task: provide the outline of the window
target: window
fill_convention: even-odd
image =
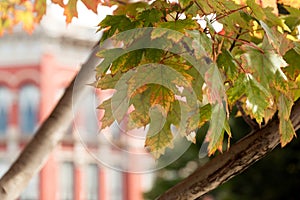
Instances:
[[[12,104],[12,95],[8,89],[6,87],[0,86],[0,135],[2,132],[2,134],[6,132],[7,131],[9,115],[10,108]]]
[[[98,133],[98,126],[97,111],[96,107],[98,106],[97,102],[97,98],[94,93],[94,90],[91,88],[89,92],[85,97],[80,103],[79,108],[77,112],[76,122],[75,123],[76,127],[79,131],[80,136],[81,136],[85,139],[89,139],[93,140],[97,137]]]
[[[19,102],[20,116],[19,120],[20,126],[22,132],[27,134],[31,134],[33,133],[35,128],[38,121],[38,110],[40,97],[39,96],[39,91],[37,87],[33,85],[26,85],[21,88],[20,93]]]
[[[29,183],[25,190],[22,193],[20,197],[20,200],[38,200],[39,198],[39,178],[38,174],[33,177],[32,178]]]
[[[60,178],[59,182],[60,186],[60,200],[73,200],[74,198],[74,166],[72,162],[64,162],[61,164],[60,173]]]
[[[87,200],[98,200],[99,192],[98,193],[99,185],[99,181],[98,168],[97,164],[88,164],[87,167],[86,178],[86,182]]]
[[[110,169],[109,171],[109,175],[108,179],[109,183],[108,188],[109,186],[109,196],[111,200],[122,200],[123,198],[123,173],[115,170],[114,169]]]

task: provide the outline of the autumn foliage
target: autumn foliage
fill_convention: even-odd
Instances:
[[[240,114],[256,129],[266,125],[274,115],[278,115],[280,121],[279,126],[282,147],[286,145],[296,134],[289,118],[293,104],[300,96],[300,80],[298,59],[300,52],[298,25],[300,24],[300,1],[281,0],[277,1],[229,0],[210,1],[206,0],[181,0],[177,3],[160,0],[149,3],[145,2],[127,3],[123,1],[104,1],[82,0],[86,7],[96,13],[98,5],[118,5],[113,15],[109,15],[99,23],[99,31],[104,31],[100,44],[109,38],[117,44],[122,43],[121,47],[100,51],[97,55],[104,60],[96,69],[96,80],[94,86],[102,90],[109,89],[117,90],[113,97],[103,102],[98,108],[103,109],[102,128],[109,127],[116,119],[119,123],[124,115],[128,114],[128,130],[150,126],[146,139],[145,145],[157,159],[169,147],[173,147],[174,128],[188,139],[194,141],[193,136],[202,125],[209,122],[210,126],[206,138],[209,143],[208,151],[211,155],[217,150],[225,150],[224,140],[226,132],[228,138],[232,137],[228,117],[232,109],[238,104],[240,109]],[[6,0],[0,2],[0,33],[11,30],[17,23],[22,23],[24,30],[30,33],[46,12],[46,0],[31,1],[23,0]],[[77,0],[51,0],[63,8],[67,23],[71,22],[73,17],[77,17]],[[277,3],[281,3],[288,14],[278,13]],[[215,22],[224,26],[221,31],[216,31]],[[134,107],[129,112],[129,106]]]

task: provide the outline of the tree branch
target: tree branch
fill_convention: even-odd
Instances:
[[[263,128],[254,132],[254,133],[248,135],[235,144],[226,152],[217,156],[207,163],[198,169],[188,177],[173,187],[156,199],[161,200],[170,200],[168,199],[186,200],[195,199],[212,190],[240,173],[246,169],[252,164],[264,157],[267,153],[271,151],[280,143],[279,126],[279,121],[277,117],[272,120]],[[300,100],[297,100],[294,105],[292,110],[291,117],[292,123],[296,130],[300,128]]]
[[[64,94],[50,115],[40,127],[32,139],[21,153],[17,159],[6,173],[0,180],[0,200],[10,200],[18,198],[22,191],[27,185],[33,175],[37,173],[46,161],[54,148],[55,148],[62,138],[73,118],[72,106],[79,102],[88,90],[86,84],[88,83],[92,83],[94,78],[94,70],[100,60],[95,54],[100,50],[99,46],[95,47],[86,62],[82,66],[78,74],[72,81],[66,90]]]

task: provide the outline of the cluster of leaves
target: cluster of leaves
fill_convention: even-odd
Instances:
[[[209,154],[213,154],[217,150],[222,151],[225,132],[231,137],[228,119],[229,113],[238,101],[242,114],[254,121],[260,127],[265,124],[274,116],[277,110],[280,121],[279,127],[282,146],[286,145],[296,134],[289,118],[293,103],[299,96],[299,65],[296,60],[300,53],[298,40],[299,10],[295,8],[286,6],[288,14],[277,16],[270,7],[264,9],[253,0],[247,0],[241,5],[231,1],[183,0],[178,3],[170,3],[162,0],[158,0],[150,4],[140,2],[124,5],[120,5],[112,16],[108,16],[99,24],[100,30],[104,30],[102,42],[111,37],[120,47],[99,52],[98,56],[105,60],[97,67],[97,81],[94,86],[103,89],[116,89],[114,96],[104,102],[99,108],[105,110],[102,129],[111,125],[115,119],[120,122],[125,114],[128,114],[128,129],[150,126],[146,140],[145,145],[153,154],[156,158],[163,154],[166,147],[172,147],[172,142],[174,135],[174,128],[189,139],[198,128],[209,121],[210,125],[206,138],[209,143],[208,150]],[[223,30],[219,33],[213,28],[216,21],[223,24]],[[131,32],[125,32],[134,29],[139,29],[138,34]],[[206,26],[200,26],[199,20],[205,21]],[[144,27],[155,27],[152,29],[140,29]],[[186,38],[193,38],[191,42]],[[131,105],[131,110],[126,109]]]
[[[266,5],[258,5],[255,0],[220,0],[216,1],[200,0],[181,0],[177,3],[171,3],[167,1],[157,0],[150,4],[146,2],[128,3],[124,1],[116,1],[82,0],[86,7],[97,13],[98,4],[107,5],[119,5],[113,15],[105,18],[99,25],[99,30],[103,31],[102,43],[111,36],[120,47],[99,52],[98,56],[104,58],[102,63],[97,68],[97,79],[95,86],[102,89],[115,89],[116,91],[112,98],[102,103],[98,108],[106,110],[102,122],[103,128],[110,126],[116,120],[120,122],[124,116],[128,113],[128,129],[150,126],[145,145],[157,157],[164,153],[166,147],[171,147],[175,131],[179,132],[190,140],[193,140],[193,133],[206,122],[210,122],[210,127],[206,138],[209,143],[209,155],[223,148],[224,132],[231,136],[228,120],[229,111],[238,103],[242,114],[251,118],[260,126],[265,124],[278,112],[280,123],[279,127],[282,146],[288,143],[293,137],[295,133],[289,118],[293,102],[300,96],[299,85],[300,79],[297,58],[300,53],[300,46],[298,40],[298,27],[300,20],[299,1],[280,0],[276,3],[282,3],[287,14],[277,16],[272,7],[263,8],[262,6],[275,5],[276,1],[263,1]],[[0,4],[0,34],[22,21],[25,31],[32,32],[35,23],[39,22],[46,11],[46,0],[2,0]],[[63,8],[67,23],[70,23],[73,17],[77,17],[77,6],[78,0],[50,0]],[[220,33],[214,29],[215,22],[223,23],[223,29]],[[144,27],[154,27],[151,29],[140,29]],[[135,30],[133,35],[129,30]]]
[[[39,23],[42,18],[46,13],[47,5],[45,0],[0,0],[0,35],[2,35],[6,30],[11,31],[16,24],[23,23],[23,29],[29,33],[32,33],[36,24]],[[64,9],[64,14],[66,17],[66,23],[70,23],[73,17],[78,17],[77,6],[78,0],[68,0],[67,2],[62,0],[51,0],[52,3],[57,4]],[[97,13],[97,8],[100,1],[96,0],[82,0],[82,3],[89,9],[96,13]]]

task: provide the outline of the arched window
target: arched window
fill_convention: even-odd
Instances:
[[[31,134],[33,133],[35,128],[38,121],[38,111],[40,98],[40,94],[38,88],[33,85],[29,84],[22,87],[21,87],[19,99],[19,110],[20,114],[19,115],[19,120],[20,128],[23,133]]]
[[[4,86],[0,86],[0,134],[6,133],[8,125],[9,115],[10,108],[12,104],[12,95],[10,91],[5,87]]]

